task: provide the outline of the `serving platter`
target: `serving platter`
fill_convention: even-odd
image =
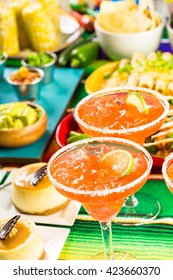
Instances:
[[[49,51],[57,53],[63,50],[71,45],[81,36],[84,31],[84,30],[80,25],[73,33],[69,35],[63,34],[59,34],[58,39],[59,43],[60,42],[59,46],[55,49],[53,49],[49,50]],[[30,53],[34,51],[35,50],[29,49],[24,49],[26,50],[21,50],[18,54],[14,56],[14,55],[9,56],[10,59],[15,59],[13,60],[20,59],[27,57]]]
[[[36,142],[30,145],[24,147],[18,148],[0,148],[0,163],[13,163],[24,164],[36,162],[41,161],[45,150],[57,126],[75,91],[83,75],[84,71],[83,69],[65,68],[56,68],[54,75],[54,81],[47,85],[42,85],[41,90],[41,94],[40,98],[35,102],[45,109],[48,119],[48,126],[46,131],[42,137]],[[14,102],[18,101],[16,96],[11,86],[5,81],[1,82],[0,95],[0,104],[5,103]],[[15,69],[13,68],[5,68],[5,78]]]
[[[60,27],[60,31],[58,35],[57,36],[57,40],[59,43],[57,48],[49,50],[50,51],[57,53],[63,50],[72,44],[83,34],[84,30],[84,28],[80,26],[80,25],[77,20],[68,13],[65,11],[59,8],[60,16],[59,14]],[[29,53],[33,52],[34,50],[27,48],[28,49],[20,50],[20,52],[16,55],[12,55],[8,57],[11,59],[21,59],[27,57]]]
[[[46,215],[40,216],[42,215],[35,215],[23,214],[21,215],[25,217],[31,219],[36,223],[39,224],[50,225],[71,226],[73,225],[76,217],[80,209],[81,205],[81,204],[75,201],[70,200],[66,207],[60,211],[50,215]],[[21,214],[14,206],[11,199],[11,185],[9,185],[9,186],[1,190],[0,191],[1,192],[0,199],[0,218],[2,218],[6,216],[12,216]]]
[[[173,54],[168,51],[164,52],[159,51],[150,53],[146,56],[139,52],[134,53],[131,59],[124,58],[119,61],[109,62],[102,66],[98,68],[89,75],[85,82],[85,89],[88,94],[90,94],[96,91],[101,90],[105,88],[111,87],[128,85],[129,86],[138,86],[153,89],[159,92],[164,95],[169,95],[173,96]]]
[[[70,232],[70,229],[60,228],[51,227],[47,226],[38,226],[38,229],[41,235],[43,242],[44,249],[44,253],[43,260],[57,260],[59,256],[67,238]]]

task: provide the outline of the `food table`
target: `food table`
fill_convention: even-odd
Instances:
[[[172,233],[173,217],[172,205],[173,203],[173,197],[167,188],[160,174],[151,174],[150,178],[141,191],[148,194],[153,194],[154,197],[158,199],[161,205],[161,211],[158,217],[148,225],[132,226],[125,226],[120,224],[123,220],[120,214],[114,221],[112,226],[113,234],[113,239],[114,249],[118,251],[124,251],[130,253],[138,259],[141,260],[146,260],[150,259],[155,260],[168,260],[173,258],[172,247],[173,249],[173,237]],[[77,216],[77,217],[59,257],[59,259],[71,260],[76,259],[91,259],[102,250],[102,242],[100,228],[98,222],[94,221],[85,211],[82,206]],[[78,88],[69,107],[73,108],[80,99],[86,95],[83,82],[81,83]],[[160,50],[165,51],[171,51],[170,45],[166,40],[160,47]],[[53,148],[56,143],[51,147]],[[95,246],[96,242],[98,246]]]
[[[123,219],[120,214],[114,221],[112,226],[114,250],[121,251],[130,253],[139,260],[169,260],[173,259],[173,235],[172,231],[173,221],[173,212],[172,208],[173,202],[173,197],[167,188],[160,174],[151,174],[150,178],[141,191],[145,193],[151,194],[158,199],[161,205],[161,211],[158,217],[148,224],[137,226],[134,225],[130,226],[126,226],[122,225]],[[98,222],[94,221],[85,211],[82,206],[75,217],[74,222],[70,225],[56,225],[56,222],[50,225],[38,222],[37,224],[43,226],[46,233],[46,226],[54,228],[65,229],[70,230],[69,234],[65,233],[67,238],[62,246],[62,249],[58,257],[59,260],[74,260],[93,259],[102,249],[102,241],[100,229]],[[81,70],[80,83],[75,85],[73,99],[69,98],[70,103],[67,102],[68,109],[75,107],[76,103],[83,97],[87,95],[84,88],[84,81],[82,80],[82,68]],[[53,137],[43,156],[43,160],[47,162],[51,155],[59,148],[55,140],[55,137]],[[161,50],[170,50],[169,43],[165,43],[161,45]],[[11,170],[11,163],[3,165],[1,170]],[[58,249],[59,244],[57,240],[53,247]],[[61,118],[66,114],[64,106],[64,109],[61,113]],[[88,74],[92,72],[93,68],[87,68]],[[17,161],[12,163],[16,167]],[[65,67],[62,71],[68,71]],[[13,59],[11,62],[14,63]]]
[[[37,142],[28,147],[7,149],[0,148],[0,162],[2,165],[0,171],[0,184],[8,181],[14,172],[13,168],[35,161],[43,161],[47,162],[53,153],[59,149],[55,139],[54,133],[58,124],[66,113],[66,109],[72,109],[87,94],[84,87],[84,79],[103,62],[104,63],[108,61],[103,52],[100,51],[99,61],[83,69],[77,69],[61,67],[56,68],[54,76],[54,80],[50,85],[42,86],[41,97],[37,102],[46,110],[48,117],[48,128],[42,138]],[[159,201],[161,205],[161,210],[158,217],[148,224],[138,226],[134,225],[132,220],[127,220],[131,225],[122,225],[125,221],[121,213],[114,219],[112,228],[114,249],[117,251],[127,252],[131,254],[138,260],[146,260],[150,259],[157,260],[165,260],[173,258],[173,237],[172,233],[173,217],[173,213],[171,205],[173,204],[173,198],[166,186],[160,174],[151,174],[150,178],[140,191],[155,196]],[[48,259],[73,260],[95,259],[95,255],[98,255],[102,249],[102,241],[99,223],[92,219],[81,206],[70,201],[68,205],[61,211],[53,215],[44,216],[40,217],[35,215],[31,217],[40,228],[45,244],[45,251],[47,248]],[[14,214],[16,210],[12,204],[10,193],[10,186],[1,190],[0,194],[1,216],[10,215]],[[13,92],[4,80],[1,84],[0,102],[15,102],[16,98]],[[19,67],[20,61],[9,59],[5,71],[5,78],[12,71],[12,67]],[[169,45],[164,45],[164,51],[169,49]],[[79,63],[74,55],[73,63]],[[89,57],[93,52],[88,50]],[[53,253],[50,253],[50,246]]]

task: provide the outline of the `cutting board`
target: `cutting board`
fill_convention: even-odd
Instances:
[[[36,162],[41,161],[44,152],[55,130],[57,125],[66,109],[83,75],[84,71],[83,69],[65,68],[56,68],[54,75],[54,80],[51,84],[41,86],[41,94],[40,99],[35,102],[44,108],[47,114],[48,118],[48,126],[46,131],[44,135],[36,142],[30,145],[24,147],[18,148],[0,148],[0,163],[13,163],[24,164]],[[4,81],[0,81],[0,104],[18,101],[12,86],[7,83],[4,78]],[[14,68],[5,68],[5,79],[9,73],[15,70]]]

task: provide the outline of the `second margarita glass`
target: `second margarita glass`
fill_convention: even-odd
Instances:
[[[164,122],[169,110],[169,104],[166,98],[156,91],[140,87],[133,87],[124,86],[112,88],[102,90],[89,95],[81,100],[77,105],[74,112],[74,117],[82,131],[89,136],[94,137],[107,136],[124,138],[135,142],[141,145],[143,145],[146,138],[157,132]],[[124,218],[123,224],[143,224],[156,218],[160,211],[160,203],[151,195],[139,192],[134,195],[128,197],[125,202],[120,215]]]
[[[142,187],[147,180],[152,166],[152,159],[150,154],[140,145],[131,141],[120,138],[112,137],[97,137],[83,140],[67,145],[56,152],[50,159],[48,163],[48,175],[50,180],[59,192],[71,199],[81,202],[88,213],[96,220],[100,223],[104,248],[104,252],[95,256],[91,253],[91,259],[133,259],[135,258],[127,253],[118,252],[118,254],[114,252],[112,241],[111,220],[116,216],[122,207],[125,198],[134,193]]]
[[[164,160],[162,167],[162,173],[166,184],[172,194],[173,194],[173,153],[170,153]]]

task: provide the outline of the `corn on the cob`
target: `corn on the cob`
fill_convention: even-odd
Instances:
[[[8,7],[4,6],[2,7],[4,8],[0,9],[0,50],[5,52],[10,56],[16,55],[19,53],[19,49],[18,32],[16,20],[13,10]]]
[[[21,12],[24,7],[30,4],[30,1],[28,0],[12,0],[8,2],[9,8],[10,6],[13,10],[16,16],[18,32],[18,36],[20,48],[22,50],[30,47],[29,37],[28,36],[26,32],[24,24],[21,16]]]
[[[51,20],[50,19],[47,15],[45,9],[41,3],[35,2],[37,3],[32,3],[28,6],[23,9],[21,13],[22,14],[22,18],[25,25],[26,30],[29,37],[32,49],[39,52],[40,51],[55,50],[58,46],[58,42],[55,30]]]
[[[57,2],[57,0],[36,0],[41,3],[42,3],[42,4],[46,10],[48,15],[50,18],[53,24],[57,34],[59,34],[60,30],[59,18],[60,10],[59,6]]]

